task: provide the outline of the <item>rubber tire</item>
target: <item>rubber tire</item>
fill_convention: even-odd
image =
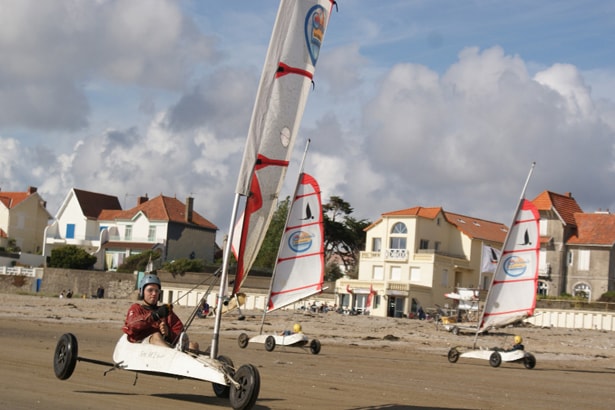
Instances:
[[[247,347],[249,342],[249,338],[247,334],[245,333],[241,333],[238,338],[238,344],[241,349],[242,347],[242,349]]]
[[[229,398],[231,389],[230,385],[225,385],[214,383],[212,383],[212,387],[216,397],[221,398]],[[223,355],[219,355],[217,359],[218,360],[226,365],[227,368],[231,377],[234,376],[233,372],[234,366],[232,360],[228,357]]]
[[[251,409],[255,404],[259,394],[260,388],[260,375],[256,367],[250,364],[246,364],[241,366],[237,371],[234,378],[240,385],[238,389],[233,385],[231,385],[230,404],[234,410],[242,410]]]
[[[313,339],[310,343],[309,349],[310,347],[310,352],[315,355],[320,353],[319,352],[321,351],[321,344],[319,340],[317,339]]]
[[[458,336],[460,332],[460,329],[458,327],[454,326],[451,331],[453,335]]]
[[[523,363],[526,369],[530,369],[530,370],[534,368],[536,364],[536,360],[534,356],[530,353],[526,353],[525,357],[523,359]]]
[[[460,356],[460,352],[456,349],[458,348],[451,348],[449,351],[447,356],[450,363],[456,363],[458,360]]]
[[[265,347],[268,352],[270,352],[274,350],[276,345],[276,342],[274,336],[268,336],[265,341]]]
[[[76,338],[72,333],[67,333],[62,335],[58,341],[54,354],[53,367],[54,365],[54,372],[57,378],[61,380],[66,380],[71,376],[75,368],[78,357],[78,343]]]
[[[500,366],[502,361],[502,360],[501,356],[499,352],[496,351],[492,353],[489,359],[489,363],[492,367],[496,368]]]

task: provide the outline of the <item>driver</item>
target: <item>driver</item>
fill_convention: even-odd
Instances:
[[[128,311],[122,331],[127,334],[129,341],[133,343],[148,343],[157,345],[170,347],[174,345],[178,339],[180,334],[183,330],[183,324],[176,314],[172,310],[172,305],[158,305],[161,291],[161,282],[157,275],[153,274],[146,274],[142,279],[139,286],[139,299],[143,300],[143,304],[135,303],[131,305]],[[198,351],[199,347],[197,343],[189,342],[189,350]]]

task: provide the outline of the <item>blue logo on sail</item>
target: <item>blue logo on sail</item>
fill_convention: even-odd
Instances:
[[[305,252],[311,248],[313,242],[312,237],[309,233],[302,231],[296,231],[290,235],[288,241],[288,245],[294,252],[299,253]]]
[[[523,275],[526,271],[528,266],[528,261],[518,256],[510,256],[504,261],[503,266],[504,272],[509,276],[514,277],[518,277]]]
[[[322,6],[316,5],[309,10],[306,16],[305,25],[305,31],[306,43],[312,64],[315,66],[318,58],[324,35],[326,19],[326,11]]]

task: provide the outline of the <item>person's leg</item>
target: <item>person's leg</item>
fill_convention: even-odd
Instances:
[[[149,337],[149,343],[152,344],[162,346],[169,347],[169,345],[164,339],[161,333],[157,332],[156,332]]]

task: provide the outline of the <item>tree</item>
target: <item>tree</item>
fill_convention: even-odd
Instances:
[[[97,257],[88,253],[83,249],[73,245],[66,245],[52,250],[49,263],[49,267],[71,269],[91,269],[97,260]]]
[[[273,269],[275,265],[279,248],[286,222],[291,200],[289,195],[285,200],[279,202],[278,206],[274,213],[261,247],[254,263],[254,267],[258,267],[264,269]]]
[[[191,259],[183,258],[179,259],[165,263],[162,268],[166,271],[170,272],[174,277],[177,275],[183,275],[187,272],[205,272],[205,264],[203,260],[199,259]]]
[[[337,196],[331,196],[328,203],[323,204],[325,239],[325,260],[329,262],[332,257],[337,256],[339,260],[344,266],[346,272],[351,276],[356,277],[360,250],[365,249],[365,234],[364,229],[372,223],[365,219],[359,220],[351,216],[354,210],[349,203]],[[341,272],[337,273],[332,270],[330,276],[341,275]]]
[[[160,258],[161,255],[160,252],[148,251],[142,253],[131,255],[125,259],[123,263],[119,266],[117,270],[118,272],[129,273],[136,271],[144,272],[150,259],[154,261]]]

